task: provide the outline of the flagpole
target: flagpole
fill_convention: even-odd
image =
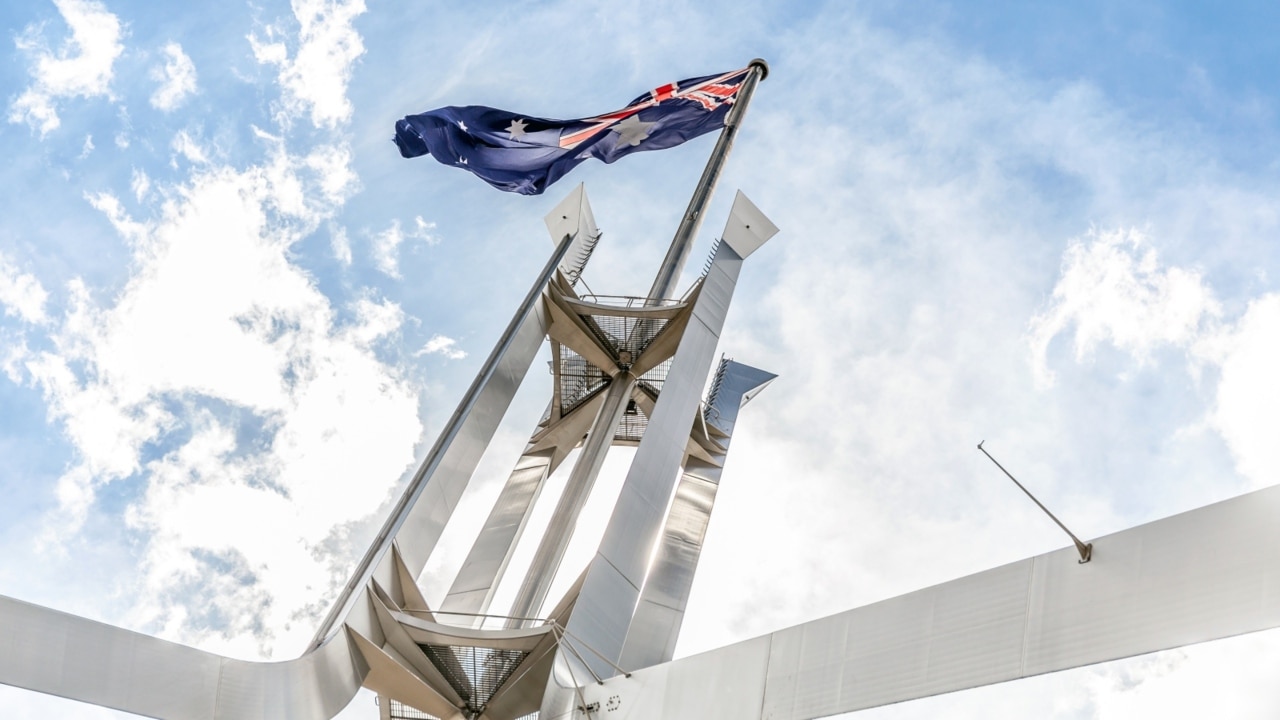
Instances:
[[[762,59],[756,58],[749,63],[748,72],[710,157],[648,295],[649,303],[671,296],[690,251],[694,237],[700,226],[705,209],[712,195],[750,100],[759,81],[768,75],[768,64]]]

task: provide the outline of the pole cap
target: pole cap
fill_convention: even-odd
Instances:
[[[748,67],[757,67],[761,69],[760,80],[764,80],[769,73],[769,65],[763,58],[755,58],[748,63]]]

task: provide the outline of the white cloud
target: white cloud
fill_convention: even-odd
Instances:
[[[1156,252],[1142,233],[1133,229],[1090,233],[1086,238],[1073,241],[1064,255],[1062,271],[1047,309],[1030,320],[1029,338],[1037,380],[1042,386],[1053,383],[1046,356],[1051,340],[1073,325],[1076,361],[1087,359],[1099,343],[1108,341],[1142,361],[1161,346],[1186,346],[1198,336],[1205,321],[1221,315],[1218,302],[1197,272],[1175,267],[1161,270]]]
[[[199,165],[207,165],[210,161],[205,151],[186,130],[178,132],[171,142],[171,148],[178,155],[183,157],[189,162]],[[176,168],[176,157],[171,163]]]
[[[89,156],[95,148],[91,134],[85,136],[85,138],[79,158],[83,159]]]
[[[47,320],[44,308],[48,295],[39,280],[33,275],[22,272],[10,262],[4,254],[0,252],[0,305],[4,305],[4,314],[8,316],[16,316],[29,323],[40,324]]]
[[[415,216],[414,220],[415,230],[412,237],[423,240],[428,246],[435,246],[440,242],[440,238],[435,234],[436,223],[426,221],[420,216]]]
[[[137,201],[142,202],[147,196],[151,187],[151,182],[149,177],[143,169],[134,168],[132,172],[130,186]]]
[[[13,123],[25,122],[44,136],[59,127],[60,119],[57,113],[57,100],[74,97],[111,97],[110,85],[114,75],[114,63],[123,52],[121,22],[102,3],[91,0],[53,0],[72,34],[56,52],[50,50],[39,35],[39,27],[29,27],[16,41],[17,48],[30,58],[32,81],[28,88],[10,104],[8,120]]]
[[[146,490],[128,506],[127,522],[145,538],[141,586],[131,623],[214,650],[250,657],[300,651],[343,569],[345,528],[374,512],[409,464],[421,429],[417,391],[396,367],[378,359],[378,347],[397,333],[405,318],[398,304],[365,297],[355,302],[352,320],[343,324],[309,275],[291,263],[291,245],[326,224],[357,183],[346,147],[322,145],[301,156],[288,153],[282,140],[259,131],[268,159],[240,170],[203,161],[185,184],[162,189],[167,201],[152,219],[133,219],[110,192],[86,196],[132,248],[134,272],[108,305],[99,305],[79,280],[70,285],[69,311],[50,331],[51,350],[23,350],[11,361],[46,395],[49,411],[76,449],[76,460],[58,482],[58,510],[46,519],[46,542],[72,538],[105,486],[124,478],[140,478]],[[6,266],[5,275],[28,316],[39,312],[32,283]],[[132,185],[139,197],[148,192],[151,180],[135,172]],[[174,143],[190,156],[199,149],[182,134]],[[187,604],[192,592],[212,601]]]
[[[399,247],[406,240],[399,220],[394,220],[387,229],[373,235],[371,239],[372,254],[376,267],[385,274],[394,278],[400,278],[399,265]]]
[[[280,31],[272,26],[265,29],[266,39],[253,35],[249,39],[257,62],[278,66],[286,119],[309,113],[311,122],[317,127],[332,128],[351,119],[352,107],[346,93],[355,61],[365,52],[362,38],[353,26],[354,20],[366,10],[363,0],[351,0],[347,2],[328,2],[324,0],[293,0],[292,5],[295,17],[300,25],[296,53],[291,57],[284,41],[279,39]]]
[[[415,357],[430,354],[438,354],[450,360],[456,360],[465,358],[467,353],[458,348],[456,340],[442,335],[436,334],[431,337],[423,347],[415,353]]]
[[[1108,341],[1140,362],[1161,345],[1182,349],[1195,371],[1203,364],[1218,368],[1220,373],[1208,421],[1227,443],[1239,471],[1255,488],[1275,483],[1280,477],[1280,443],[1275,442],[1274,428],[1280,425],[1280,384],[1275,380],[1280,361],[1280,295],[1269,294],[1253,299],[1239,319],[1223,322],[1221,307],[1197,272],[1174,266],[1163,267],[1145,237],[1133,231],[1090,234],[1087,242],[1075,241],[1064,254],[1062,274],[1055,287],[1049,309],[1032,319],[1029,341],[1037,378],[1051,378],[1046,356],[1050,341],[1073,325],[1077,361],[1084,360],[1099,343]]]
[[[419,240],[429,246],[436,246],[441,240],[434,232],[436,223],[426,221],[420,216],[415,216],[414,221],[414,229],[406,234],[399,220],[394,220],[386,230],[376,233],[371,238],[371,248],[375,266],[386,275],[395,278],[400,278],[399,259],[401,245],[408,239]]]
[[[186,55],[181,46],[175,42],[169,42],[161,50],[166,57],[164,65],[153,68],[149,76],[160,84],[149,100],[152,106],[165,112],[174,111],[192,94],[196,91],[197,83],[196,69],[190,57]]]
[[[1205,356],[1221,364],[1221,374],[1211,421],[1226,441],[1236,461],[1237,470],[1257,488],[1280,482],[1280,444],[1277,440],[1277,430],[1280,426],[1280,382],[1276,379],[1280,364],[1280,295],[1269,294],[1250,303],[1242,318],[1220,335],[1205,341],[1201,350]]]
[[[330,236],[332,252],[335,259],[345,266],[350,266],[353,260],[351,245],[349,237],[346,228],[338,225],[332,225],[330,228]]]

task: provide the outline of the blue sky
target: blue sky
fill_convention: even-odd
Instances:
[[[1113,3],[650,3],[641,7],[579,2],[401,7],[355,0],[163,5],[63,0],[5,5],[0,179],[8,190],[0,240],[0,592],[244,658],[295,655],[550,250],[540,218],[578,182],[585,182],[605,237],[585,277],[600,294],[644,293],[710,148],[710,138],[607,166],[589,162],[540,198],[507,195],[430,160],[403,161],[389,140],[396,118],[445,104],[486,104],[545,117],[594,115],[667,81],[739,67],[757,55],[770,61],[686,274],[687,286],[740,187],[783,229],[745,270],[721,347],[728,355],[781,376],[742,416],[679,652],[706,649],[1062,546],[1066,540],[972,447],[980,440],[1086,539],[1276,482],[1280,458],[1272,440],[1280,412],[1280,274],[1278,25],[1274,4]],[[863,713],[867,717],[1262,717],[1280,712],[1266,669],[1280,656],[1274,632]],[[534,372],[422,583],[442,594],[511,459],[544,406],[549,380]],[[5,717],[117,717],[111,713],[3,687]],[[592,503],[606,507],[626,457],[619,452]],[[568,562],[584,562],[598,528],[584,527]],[[373,717],[372,701],[361,695],[346,716]]]

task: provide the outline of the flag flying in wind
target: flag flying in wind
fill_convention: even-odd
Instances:
[[[621,110],[587,118],[570,120],[543,119],[482,106],[444,107],[397,121],[395,141],[405,158],[429,154],[441,163],[466,169],[498,189],[535,196],[587,158],[595,157],[608,164],[633,152],[669,148],[697,136],[722,128],[750,68],[670,83],[638,97]]]

